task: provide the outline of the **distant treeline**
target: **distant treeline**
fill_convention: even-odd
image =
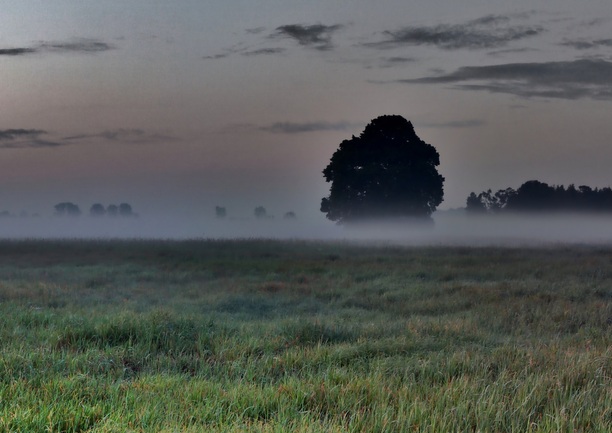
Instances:
[[[107,216],[114,217],[118,216],[125,217],[134,217],[138,215],[133,212],[131,204],[126,203],[122,203],[118,205],[111,204],[106,207],[99,203],[95,203],[90,208],[89,215],[93,217],[98,217]],[[54,215],[62,217],[67,216],[75,217],[81,215],[82,213],[78,205],[71,202],[63,202],[55,205],[54,208],[55,212]]]
[[[612,212],[612,190],[609,186],[601,189],[583,185],[576,188],[572,183],[567,188],[561,185],[554,186],[535,180],[530,180],[521,185],[517,190],[510,188],[503,189],[493,193],[490,189],[479,194],[472,192],[467,199],[466,208],[467,212],[484,214],[489,213],[514,212]]]

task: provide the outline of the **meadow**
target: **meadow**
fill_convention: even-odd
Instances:
[[[340,242],[244,240],[140,241],[21,240],[0,242],[0,431],[15,432],[612,432],[612,246],[488,247],[418,247]]]

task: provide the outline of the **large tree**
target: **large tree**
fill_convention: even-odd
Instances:
[[[331,183],[330,195],[322,199],[321,210],[329,219],[340,223],[357,222],[372,219],[428,218],[442,201],[444,179],[436,169],[440,162],[439,154],[433,146],[423,141],[416,135],[412,123],[398,115],[385,115],[372,120],[358,138],[354,136],[349,140],[344,140],[333,155],[329,164],[323,171],[326,181]]]

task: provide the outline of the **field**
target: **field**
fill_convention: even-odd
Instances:
[[[532,248],[407,247],[333,242],[243,240],[234,241],[1,241],[0,249],[0,432],[563,432],[612,432],[612,247],[567,246]]]

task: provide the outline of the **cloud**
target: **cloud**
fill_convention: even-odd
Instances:
[[[573,61],[534,63],[515,63],[486,66],[478,66],[462,67],[449,74],[412,79],[398,80],[398,82],[412,84],[437,84],[471,82],[475,81],[481,83],[473,84],[458,84],[455,88],[466,90],[476,90],[510,94],[523,97],[537,97],[571,99],[589,98],[599,100],[612,100],[612,62],[598,59],[582,59]]]
[[[8,48],[6,49],[0,49],[0,56],[17,56],[35,53],[37,49],[31,48]]]
[[[387,68],[400,66],[405,65],[409,63],[413,63],[417,61],[417,59],[412,57],[402,57],[397,56],[393,57],[388,57],[380,59],[379,67],[383,68]]]
[[[264,27],[259,27],[255,28],[245,29],[246,33],[251,34],[259,34],[265,31],[267,29]]]
[[[0,49],[0,56],[18,56],[45,52],[62,53],[74,52],[81,53],[97,53],[114,49],[114,46],[100,40],[84,38],[80,38],[69,41],[47,42],[43,41],[32,47],[25,47]]]
[[[587,40],[582,39],[580,40],[567,40],[560,44],[560,45],[574,48],[578,50],[582,50],[603,47],[612,47],[612,39]]]
[[[295,134],[322,131],[343,131],[352,129],[358,127],[363,127],[363,123],[353,123],[345,121],[333,122],[319,121],[321,122],[306,122],[302,123],[284,122],[279,122],[266,126],[259,127],[258,129],[266,132],[288,134]]]
[[[63,143],[41,139],[40,136],[48,133],[44,130],[28,129],[8,129],[6,130],[0,130],[0,149],[10,149],[56,147],[61,146]]]
[[[246,56],[250,56],[269,55],[280,54],[286,51],[286,49],[284,48],[261,48],[263,49],[258,49],[249,51],[245,51],[241,53],[242,55]]]
[[[148,133],[140,129],[126,129],[121,128],[113,130],[109,130],[98,133],[90,134],[84,134],[65,137],[64,140],[70,141],[74,141],[78,140],[82,141],[93,140],[99,140],[135,144],[144,144],[173,141],[178,141],[177,137],[153,133]]]
[[[213,55],[203,56],[203,59],[208,60],[214,60],[226,58],[231,54],[229,53],[221,53],[223,54],[219,54]]]
[[[332,35],[343,27],[342,25],[338,24],[328,26],[320,24],[310,25],[290,24],[292,25],[284,25],[276,28],[276,31],[270,36],[275,37],[284,37],[294,39],[301,45],[323,51],[329,50],[333,48],[332,39]]]
[[[114,49],[114,46],[102,41],[95,39],[83,38],[80,38],[69,41],[51,42],[40,42],[37,49],[46,51],[63,53],[68,52],[93,53],[103,52]]]
[[[470,119],[466,120],[462,120],[445,122],[433,123],[423,123],[418,125],[427,128],[457,129],[470,128],[483,126],[487,123],[483,120],[477,119]]]
[[[511,22],[513,18],[525,18],[525,13],[505,16],[497,15],[489,15],[460,24],[441,24],[433,26],[409,26],[393,31],[383,31],[384,40],[364,44],[365,46],[384,49],[407,45],[432,45],[442,49],[450,50],[465,49],[490,49],[504,46],[511,42],[538,35],[544,31],[541,27],[517,25]]]

